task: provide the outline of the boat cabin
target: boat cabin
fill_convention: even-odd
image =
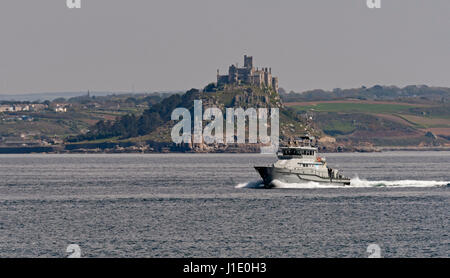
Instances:
[[[311,147],[285,147],[280,149],[278,153],[278,158],[281,159],[304,158],[309,158],[313,159],[316,158],[317,154],[317,148]]]

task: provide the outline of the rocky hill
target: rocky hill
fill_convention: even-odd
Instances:
[[[222,110],[225,116],[225,108],[280,108],[280,138],[281,142],[287,142],[296,136],[307,133],[316,134],[309,121],[303,117],[286,108],[282,103],[279,94],[270,88],[247,85],[235,85],[227,84],[217,88],[212,82],[202,90],[192,89],[183,94],[173,95],[152,106],[140,115],[131,114],[123,116],[114,121],[99,121],[86,133],[67,140],[73,145],[86,146],[93,143],[98,144],[107,143],[149,145],[150,149],[153,145],[164,146],[170,149],[174,148],[170,134],[175,122],[171,120],[171,114],[174,109],[180,107],[187,108],[193,116],[194,100],[202,100],[203,108],[216,107]],[[257,152],[260,145],[251,144],[209,145],[202,144],[194,145],[190,144],[182,147],[184,151],[244,151]]]

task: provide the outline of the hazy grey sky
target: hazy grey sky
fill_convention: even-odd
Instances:
[[[0,0],[0,94],[97,90],[129,91],[134,86],[136,91],[149,91],[199,88],[215,80],[217,67],[224,73],[229,64],[238,62],[242,66],[244,54],[253,55],[256,66],[272,67],[273,74],[279,76],[281,88],[298,91],[315,88],[346,88],[379,84],[392,85],[423,84],[439,86],[450,86],[450,0],[382,0],[382,9],[367,9],[366,0],[122,0],[82,0],[82,9],[68,9],[64,0]]]

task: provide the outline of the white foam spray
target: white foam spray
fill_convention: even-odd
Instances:
[[[240,183],[235,186],[235,188],[264,188],[264,184],[262,180],[258,180],[256,181],[252,181],[245,183]]]
[[[316,182],[298,183],[285,183],[275,179],[272,183],[276,188],[300,189],[317,188],[374,188],[378,187],[383,188],[388,187],[397,188],[418,187],[416,188],[425,187],[437,187],[448,186],[450,183],[450,181],[441,181],[419,180],[405,180],[385,181],[381,180],[375,181],[371,181],[363,179],[357,177],[351,179],[350,185],[330,184],[325,184]],[[264,186],[262,179],[257,181],[252,181],[245,183],[241,183],[235,186],[235,188],[263,188]]]

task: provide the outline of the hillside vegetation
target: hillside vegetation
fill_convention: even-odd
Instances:
[[[299,94],[291,93],[283,96],[285,105],[297,113],[306,117],[312,117],[316,129],[321,131],[323,137],[330,137],[334,140],[328,140],[328,148],[334,148],[339,145],[345,147],[400,147],[404,146],[413,147],[423,147],[450,146],[450,90],[446,88],[432,88],[424,86],[409,86],[402,89],[395,87],[378,87],[366,89],[336,90],[329,92],[321,91],[316,95],[311,92]],[[327,100],[320,100],[326,96]]]
[[[154,93],[96,96],[84,95],[67,99],[59,98],[52,101],[35,102],[19,101],[4,101],[0,103],[0,148],[15,148],[45,146],[54,146],[57,150],[75,151],[165,151],[237,151],[257,151],[258,146],[218,146],[218,144],[200,146],[174,146],[170,135],[172,128],[177,122],[171,120],[172,111],[179,107],[187,108],[193,116],[194,100],[202,100],[204,110],[210,107],[219,107],[225,116],[225,108],[280,108],[280,136],[281,144],[288,144],[293,138],[308,133],[319,138],[319,146],[326,151],[369,151],[386,148],[450,148],[450,89],[421,86],[409,86],[402,88],[382,86],[342,90],[338,89],[330,91],[317,90],[300,93],[286,93],[280,88],[280,94],[269,88],[246,85],[222,85],[218,87],[212,82],[202,90],[192,89],[184,93]],[[208,123],[203,120],[203,128]]]
[[[166,98],[159,103],[154,104],[148,109],[139,114],[130,114],[122,116],[115,121],[102,120],[96,123],[88,132],[69,139],[70,143],[103,142],[129,142],[150,141],[171,143],[170,133],[174,123],[171,119],[171,114],[174,109],[181,107],[188,109],[193,116],[194,100],[202,100],[204,110],[209,107],[219,107],[225,115],[225,109],[230,107],[247,109],[248,108],[280,108],[280,133],[283,140],[287,140],[299,134],[310,133],[314,133],[314,131],[303,118],[292,111],[284,108],[279,97],[278,93],[268,88],[262,88],[249,85],[226,85],[218,88],[211,84],[203,90],[192,89],[181,95],[176,94]]]

